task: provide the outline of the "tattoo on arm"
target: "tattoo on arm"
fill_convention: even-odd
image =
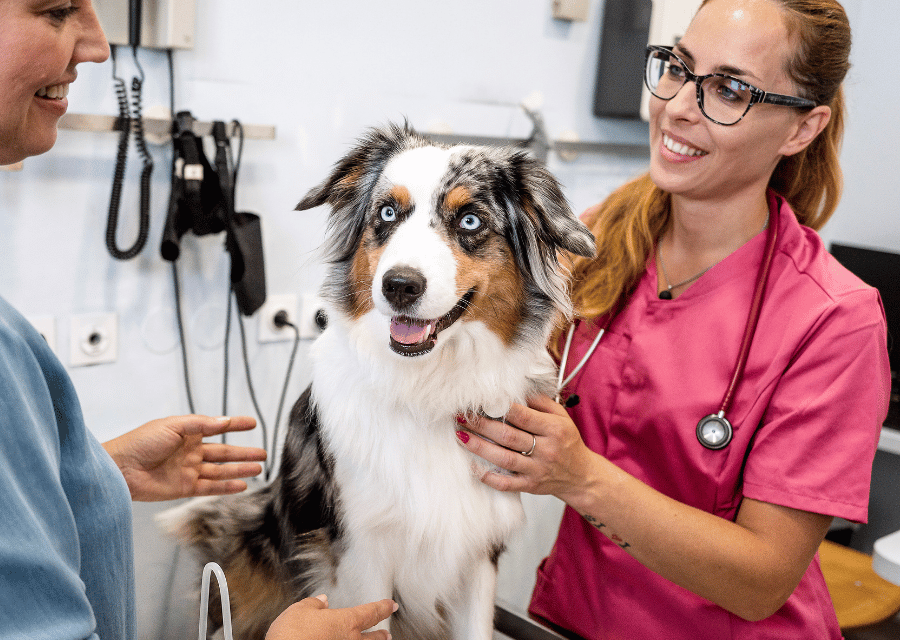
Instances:
[[[593,516],[589,515],[583,515],[584,519],[586,520],[595,527],[599,529],[606,527],[605,523],[599,523]]]
[[[597,521],[597,519],[590,515],[585,514],[583,516],[586,521],[599,530],[606,528],[605,524]],[[617,544],[620,548],[625,549],[630,547],[631,545],[616,534],[613,534],[609,536],[611,540]]]

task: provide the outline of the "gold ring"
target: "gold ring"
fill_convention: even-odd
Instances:
[[[536,436],[533,435],[533,442],[532,446],[530,450],[526,452],[520,452],[522,456],[528,457],[532,455],[535,450],[536,446]]]

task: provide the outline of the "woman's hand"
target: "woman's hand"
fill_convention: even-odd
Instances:
[[[118,466],[128,485],[133,501],[159,501],[188,497],[239,493],[247,488],[247,483],[239,479],[259,475],[262,470],[260,463],[267,458],[264,449],[203,442],[203,438],[232,432],[252,430],[257,423],[251,417],[211,417],[196,415],[185,415],[154,420],[103,445]]]
[[[397,605],[390,599],[343,609],[329,609],[326,595],[308,598],[296,603],[287,609],[274,621],[266,635],[266,640],[357,640],[363,638],[375,640],[387,640],[391,638],[389,632],[382,630],[368,632],[364,631],[384,620],[397,610]]]
[[[488,486],[503,491],[520,491],[529,493],[554,495],[567,502],[574,497],[574,493],[585,486],[590,477],[592,462],[597,456],[584,443],[577,428],[563,407],[545,395],[529,399],[528,406],[513,404],[503,423],[483,417],[459,419],[462,427],[457,436],[466,449],[499,467],[511,471],[513,476],[488,471],[481,479]],[[483,437],[469,437],[473,434]]]

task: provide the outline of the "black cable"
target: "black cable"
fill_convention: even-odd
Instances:
[[[229,366],[229,346],[231,327],[232,291],[232,285],[229,280],[228,287],[228,298],[226,314],[226,322],[224,343],[223,392],[222,415],[227,415],[227,397]],[[230,201],[233,208],[235,204],[236,186],[238,171],[242,155],[243,143],[243,128],[237,120],[234,120],[235,129],[240,131],[238,152],[236,160],[232,160],[230,144],[227,149],[228,161],[233,167],[232,172]],[[222,444],[226,443],[226,434],[222,434]]]
[[[190,413],[195,413],[191,389],[187,351],[181,303],[180,286],[176,261],[172,261],[172,274],[174,297],[181,350],[183,374],[186,394]],[[167,55],[169,82],[169,95],[170,111],[174,116],[175,100],[174,77],[174,66],[172,50],[168,48]],[[173,139],[171,168],[172,188],[174,188],[176,156]],[[143,69],[141,73],[143,78]]]
[[[173,53],[171,49],[167,49],[168,72],[169,80],[169,109],[172,122],[170,132],[170,139],[172,143],[172,156],[170,168],[170,188],[173,192],[175,188],[176,164],[177,154],[175,148],[174,140],[175,122],[175,93]]]
[[[169,77],[170,103],[170,114],[173,119],[175,114],[174,75],[173,53],[172,49],[166,49],[168,65]]]
[[[143,163],[140,186],[140,228],[139,235],[132,250],[137,255],[146,243],[149,233],[150,194],[151,178],[154,165],[151,155],[147,149],[142,112],[142,85],[145,79],[145,75],[137,55],[137,47],[133,47],[132,51],[134,62],[140,75],[132,78],[132,121],[136,146]]]
[[[231,282],[228,282],[225,332],[223,350],[223,382],[222,415],[228,415],[227,407],[228,401],[229,353],[229,347],[231,328],[232,302],[232,297]],[[228,440],[224,432],[221,437],[222,444],[226,444]]]
[[[241,342],[245,375],[251,400],[257,415],[262,434],[263,448],[269,452],[267,427],[265,422],[256,397],[251,377],[247,348],[245,330],[242,317],[238,313],[238,324],[240,331]]]
[[[232,122],[234,132],[238,137],[238,150],[235,158],[232,163],[233,166],[231,184],[232,188],[231,201],[236,211],[236,186],[241,162],[244,143],[244,132],[243,127],[239,120],[235,119]],[[231,149],[229,145],[228,151],[230,158],[231,153]]]
[[[190,381],[184,328],[182,316],[180,289],[177,266],[177,261],[172,261],[172,267],[173,283],[177,322],[180,337],[183,369],[184,379],[186,390],[189,409],[191,414],[195,413],[194,405],[190,385]]]
[[[298,327],[294,324],[288,321],[283,311],[275,315],[275,322],[276,326],[288,326],[292,328],[295,333],[295,337],[293,347],[289,359],[282,391],[277,410],[275,422],[273,428],[272,454],[267,461],[265,477],[266,481],[268,481],[275,464],[275,451],[278,444],[278,432],[283,408],[289,383],[290,377],[298,348],[300,339],[300,335]],[[279,319],[283,313],[285,317]]]
[[[231,329],[232,297],[231,285],[229,281],[227,299],[225,332],[223,352],[224,352],[223,398],[222,405],[222,415],[227,415],[228,382],[229,364],[229,344]]]

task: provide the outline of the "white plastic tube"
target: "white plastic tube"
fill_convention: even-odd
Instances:
[[[233,640],[229,597],[227,583],[224,573],[220,566],[214,562],[209,562],[203,569],[201,585],[201,597],[199,627],[199,640],[207,640],[207,628],[210,581],[210,573],[215,572],[220,592],[224,636],[224,640]]]

